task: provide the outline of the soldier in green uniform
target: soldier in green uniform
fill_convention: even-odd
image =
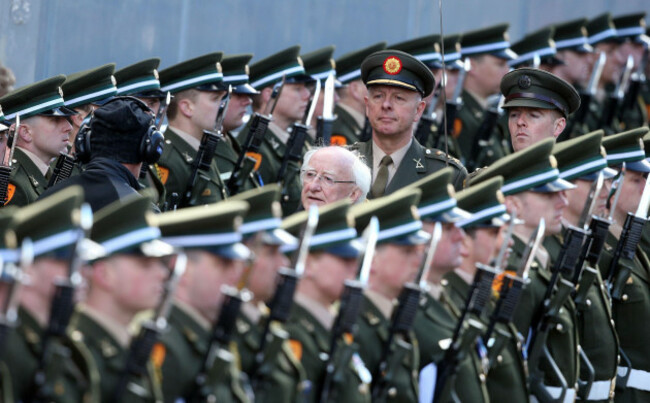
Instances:
[[[30,280],[19,292],[18,326],[5,343],[3,360],[11,372],[15,401],[30,401],[34,399],[59,402],[76,401],[97,401],[99,397],[98,373],[90,352],[76,334],[68,332],[61,334],[52,333],[52,321],[63,320],[60,316],[50,317],[51,312],[67,308],[62,305],[68,302],[55,298],[57,281],[69,278],[69,266],[76,258],[83,262],[84,257],[76,255],[82,252],[75,246],[82,234],[79,221],[80,209],[83,202],[83,191],[78,187],[73,187],[47,200],[37,202],[14,212],[14,229],[17,242],[24,245],[26,237],[32,241],[33,262],[21,262],[23,275]],[[55,322],[53,325],[66,327],[67,323]]]
[[[422,225],[415,210],[421,194],[419,189],[401,190],[392,195],[353,207],[352,211],[359,231],[367,224],[372,216],[378,217],[380,228],[375,256],[372,263],[368,287],[364,293],[364,300],[360,316],[357,321],[358,331],[359,354],[372,374],[372,398],[377,401],[418,401],[418,372],[420,365],[418,341],[414,331],[401,332],[389,338],[394,302],[402,290],[404,283],[414,281],[422,260],[423,252],[422,244],[428,240],[428,234],[421,230]]]
[[[589,44],[593,47],[596,54],[605,53],[606,59],[594,98],[590,102],[585,123],[589,131],[594,131],[600,129],[604,129],[606,135],[618,132],[618,119],[614,116],[611,122],[603,122],[609,103],[608,97],[613,92],[615,85],[619,82],[625,61],[618,50],[617,35],[615,27],[610,13],[607,12],[595,17],[587,22],[586,27],[589,37]]]
[[[74,153],[74,143],[75,137],[81,126],[85,118],[89,116],[95,109],[103,104],[103,101],[109,99],[117,93],[116,81],[113,75],[115,67],[115,63],[110,63],[91,69],[78,72],[68,75],[61,88],[64,93],[64,102],[65,106],[76,111],[78,113],[70,117],[73,128],[70,138],[71,153]]]
[[[20,116],[20,127],[17,128],[15,137],[16,147],[11,163],[13,167],[7,193],[7,205],[23,206],[34,202],[45,189],[50,162],[62,152],[66,152],[72,127],[67,118],[77,113],[65,106],[60,87],[65,80],[65,76],[60,75],[18,89],[0,98],[0,104],[4,108],[5,120],[15,123],[16,115]]]
[[[265,325],[268,320],[268,309],[265,304],[271,301],[275,292],[277,272],[282,267],[287,267],[289,263],[281,248],[294,246],[296,242],[295,238],[281,228],[280,189],[278,185],[272,184],[261,188],[248,191],[235,196],[230,200],[241,200],[247,202],[250,208],[240,228],[245,242],[253,254],[253,260],[246,269],[240,283],[252,292],[252,299],[243,303],[237,322],[235,339],[238,347],[241,370],[248,375],[254,387],[255,400],[259,402],[275,402],[300,401],[306,394],[307,387],[305,370],[288,343],[288,334],[281,325],[275,324],[269,327],[269,336],[272,341],[267,342],[262,363],[257,362]]]
[[[185,401],[232,401],[249,402],[253,397],[247,395],[239,377],[235,352],[230,345],[223,345],[212,339],[214,327],[224,302],[223,288],[235,286],[242,273],[245,261],[251,253],[240,241],[242,237],[237,228],[248,208],[246,202],[225,202],[168,212],[157,217],[162,234],[162,239],[174,246],[183,248],[188,258],[187,268],[178,284],[169,319],[170,330],[163,334],[155,350],[161,359],[154,362],[160,374],[165,401],[175,402],[181,399]],[[209,366],[205,367],[209,354],[214,354],[215,359]],[[205,384],[198,384],[198,376],[205,376]],[[236,329],[224,329],[233,333]]]
[[[88,288],[85,300],[79,304],[70,325],[74,336],[90,350],[99,374],[101,401],[132,401],[153,402],[162,401],[162,392],[154,373],[153,363],[149,360],[146,373],[136,376],[127,376],[127,364],[132,336],[128,329],[136,314],[156,307],[163,293],[164,283],[170,272],[160,259],[174,252],[171,246],[160,241],[160,229],[153,224],[154,217],[150,210],[151,199],[147,197],[133,197],[127,200],[117,202],[97,212],[90,237],[104,247],[106,257],[95,261],[85,272]],[[119,385],[125,386],[120,390]]]
[[[113,74],[117,84],[117,96],[132,96],[137,98],[146,104],[152,111],[154,116],[158,116],[162,101],[165,97],[166,93],[161,91],[159,77],[157,69],[161,60],[157,58],[151,58],[132,64],[117,71]],[[156,164],[144,165],[138,178],[141,186],[152,189],[156,192],[155,203],[162,210],[166,209],[164,203],[166,199],[165,187]]]
[[[372,139],[366,142],[355,143],[349,149],[356,150],[364,157],[371,168],[373,179],[369,198],[376,198],[386,194],[390,194],[448,165],[454,168],[453,186],[458,190],[463,187],[467,172],[458,160],[449,157],[441,151],[423,147],[413,136],[413,125],[418,122],[425,107],[423,99],[430,95],[435,84],[433,75],[428,67],[407,53],[395,50],[386,50],[374,53],[366,58],[361,66],[362,78],[368,89],[366,100],[366,108],[368,117],[373,130]]]
[[[369,139],[371,129],[366,117],[365,103],[364,99],[367,94],[367,90],[361,78],[360,66],[364,59],[371,54],[386,48],[386,41],[377,43],[345,54],[336,59],[336,71],[338,80],[342,83],[342,87],[337,89],[339,100],[335,107],[336,118],[332,130],[332,145],[350,145],[361,140],[366,135]]]
[[[570,114],[576,111],[580,105],[580,96],[573,86],[563,80],[544,70],[522,67],[506,74],[501,81],[501,91],[505,99],[503,106],[507,114],[507,123],[511,141],[514,150],[519,151],[545,138],[556,138],[563,132]]]
[[[631,79],[621,104],[619,105],[618,116],[620,124],[619,130],[629,130],[634,128],[648,125],[647,105],[644,100],[640,95],[640,87],[645,79],[642,63],[645,56],[647,64],[650,42],[650,38],[645,33],[645,12],[641,12],[615,17],[613,21],[616,28],[617,36],[620,43],[619,50],[623,58],[627,60],[628,56],[632,56],[634,64],[633,68],[635,72]]]
[[[16,212],[16,208],[12,207],[5,207],[0,212],[0,231],[7,235],[0,240],[0,255],[2,258],[2,275],[0,275],[0,299],[6,301],[15,286],[20,285],[19,271],[15,269],[19,264],[19,257],[20,249],[17,248],[17,243],[13,227],[13,216]],[[13,395],[12,380],[10,372],[4,360],[5,352],[8,347],[8,339],[10,334],[15,331],[16,321],[8,318],[11,307],[8,302],[4,302],[1,313],[3,320],[0,331],[0,398],[4,402],[14,402]]]
[[[510,44],[507,38],[508,23],[498,25],[464,33],[461,42],[462,58],[470,61],[471,69],[467,74],[461,96],[463,107],[458,115],[459,123],[458,139],[461,154],[460,159],[463,163],[473,160],[476,167],[485,166],[510,153],[510,146],[507,135],[494,126],[486,125],[484,133],[478,133],[487,115],[487,109],[498,110],[498,82],[508,71],[507,61],[515,58],[516,54],[509,48]],[[472,155],[472,148],[480,150],[477,155]],[[484,141],[478,144],[478,149],[475,142]],[[478,136],[485,137],[480,140]]]
[[[515,272],[519,266],[526,243],[542,218],[545,220],[545,237],[561,232],[561,215],[567,204],[565,190],[575,188],[572,184],[560,178],[555,159],[550,155],[555,140],[545,139],[497,162],[474,177],[470,185],[500,175],[504,177],[504,185],[502,191],[506,197],[506,205],[509,211],[516,211],[518,216],[525,223],[515,227],[513,235],[514,242],[507,270]],[[528,360],[528,368],[542,373],[542,385],[529,383],[530,394],[537,399],[536,393],[547,394],[557,399],[563,391],[559,376],[563,377],[566,382],[565,401],[571,401],[575,396],[578,373],[578,339],[574,303],[570,300],[563,305],[550,331],[545,345],[549,350],[552,358],[557,365],[559,372],[555,372],[544,358],[534,362]],[[544,295],[548,286],[551,274],[549,269],[550,255],[544,248],[540,247],[537,252],[529,274],[529,282],[522,293],[515,314],[513,322],[524,339],[513,338],[512,342],[518,346],[530,336],[533,318],[540,313],[544,302]],[[491,396],[497,401],[507,398],[509,391],[506,378],[493,377],[494,389],[506,394],[499,397]],[[530,353],[533,346],[526,345],[525,352]]]
[[[305,73],[299,54],[301,46],[293,46],[265,58],[251,65],[250,81],[252,86],[261,92],[253,97],[253,110],[263,114],[269,102],[275,84],[281,82],[284,76],[285,82],[284,87],[276,102],[272,120],[268,127],[261,147],[259,155],[255,156],[258,166],[257,177],[261,185],[278,182],[278,173],[282,164],[283,157],[287,151],[286,145],[291,135],[288,130],[294,123],[302,120],[308,106],[311,93],[307,84],[314,80]],[[298,210],[300,201],[299,164],[290,161],[282,181],[283,187],[281,203],[284,217]],[[248,128],[240,134],[246,137]]]
[[[648,401],[650,397],[649,379],[650,366],[648,345],[644,340],[650,330],[647,321],[638,319],[650,315],[650,290],[649,284],[650,262],[646,253],[637,247],[634,259],[620,258],[614,272],[629,270],[627,275],[608,284],[612,301],[612,313],[619,339],[621,351],[626,356],[620,360],[617,373],[615,402],[631,402]],[[617,167],[625,161],[626,173],[622,186],[620,199],[611,213],[613,219],[599,265],[602,274],[606,279],[611,268],[613,254],[618,242],[628,213],[635,214],[646,184],[646,176],[650,170],[650,164],[646,161],[641,138],[648,133],[648,128],[639,128],[604,138],[603,145],[607,151],[608,166]]]
[[[225,92],[220,84],[223,77],[219,62],[222,57],[222,52],[214,52],[174,65],[160,72],[162,90],[171,92],[174,96],[167,112],[169,124],[165,133],[165,148],[162,156],[157,165],[158,174],[166,190],[168,208],[172,209],[213,203],[227,198],[227,191],[216,161],[213,157],[208,170],[200,169],[193,179],[195,159],[197,158],[204,130],[213,131],[220,104]]]
[[[230,85],[232,90],[228,107],[223,123],[223,140],[218,142],[215,154],[217,165],[223,181],[227,182],[230,178],[239,155],[242,151],[241,142],[247,139],[237,137],[235,132],[242,127],[247,110],[252,103],[251,96],[260,93],[249,84],[249,70],[248,63],[253,56],[252,54],[239,54],[226,56],[221,61],[223,80],[222,85],[226,91]],[[252,174],[244,183],[244,187],[240,191],[251,189],[260,186]]]
[[[609,401],[612,397],[614,381],[616,374],[618,354],[618,339],[612,318],[610,306],[611,302],[605,290],[602,278],[596,267],[596,274],[591,283],[581,284],[578,289],[584,295],[575,298],[578,330],[580,345],[594,369],[594,378],[589,391],[579,389],[578,396],[581,400],[592,401]],[[561,178],[571,181],[577,188],[567,193],[568,205],[563,214],[563,218],[571,225],[577,226],[585,206],[590,188],[600,172],[609,180],[616,173],[607,167],[606,155],[601,147],[602,130],[580,136],[582,137],[556,144],[552,152],[557,161]],[[597,200],[593,213],[600,216],[606,213],[606,208],[609,186],[604,186],[599,194],[594,196]],[[563,240],[561,234],[545,239],[545,246],[552,257],[557,256]],[[580,380],[588,381],[590,375],[585,365],[580,365]]]
[[[311,384],[307,401],[320,401],[322,390],[326,382],[326,370],[329,363],[335,366],[335,371],[329,383],[328,401],[370,402],[369,384],[371,380],[371,376],[358,352],[365,341],[361,336],[357,342],[345,335],[341,335],[346,341],[335,340],[332,333],[335,317],[330,310],[343,294],[345,280],[354,280],[357,276],[357,260],[362,248],[355,239],[357,234],[353,220],[348,213],[350,201],[344,200],[320,208],[318,224],[309,246],[309,253],[306,259],[304,273],[298,284],[290,316],[285,328],[289,333],[291,349],[300,361]],[[285,219],[282,226],[291,233],[299,233],[307,219],[309,212],[299,212]],[[333,342],[347,344],[351,354],[337,354],[329,358]]]
[[[418,205],[418,209],[425,231],[432,233],[436,221],[442,224],[442,234],[436,250],[428,276],[426,293],[422,296],[414,325],[414,331],[417,337],[420,359],[420,368],[419,383],[420,401],[431,401],[436,383],[434,369],[438,368],[445,355],[445,340],[450,340],[453,336],[459,313],[450,302],[447,294],[443,293],[441,281],[443,275],[457,265],[461,255],[460,245],[463,239],[463,231],[454,223],[470,217],[469,213],[456,207],[456,201],[450,189],[451,169],[447,168],[426,177],[408,187],[421,188],[422,196]],[[452,390],[461,401],[484,402],[489,401],[485,384],[485,377],[476,348],[471,348],[463,352],[464,356],[458,368],[455,382],[442,389],[441,401],[452,401]]]

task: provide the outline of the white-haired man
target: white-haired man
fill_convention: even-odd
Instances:
[[[329,146],[310,150],[305,154],[301,171],[301,182],[302,186],[301,197],[302,207],[306,209],[312,204],[320,206],[348,197],[355,203],[363,202],[370,188],[371,178],[370,170],[360,158],[359,154],[339,146]]]

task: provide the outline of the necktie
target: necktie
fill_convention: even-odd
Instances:
[[[388,180],[388,166],[393,163],[392,159],[389,155],[385,155],[380,162],[379,169],[375,180],[371,188],[371,194],[373,198],[377,198],[384,195]]]

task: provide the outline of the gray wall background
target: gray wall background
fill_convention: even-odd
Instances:
[[[206,53],[219,50],[228,53],[255,53],[254,61],[294,44],[301,44],[303,53],[331,44],[336,45],[335,57],[381,40],[391,43],[427,34],[440,32],[439,0],[0,0],[0,62],[13,70],[17,78],[17,87],[61,73],[68,74],[114,61],[119,68],[149,57],[161,57],[161,68]],[[592,17],[608,10],[615,16],[638,11],[650,12],[650,0],[442,0],[444,33],[462,32],[501,22],[510,22],[510,39],[515,42],[526,33],[547,24],[584,16]]]

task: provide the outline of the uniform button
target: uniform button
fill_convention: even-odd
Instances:
[[[283,198],[284,201],[288,201],[289,199],[289,195],[284,195]]]
[[[559,322],[556,326],[556,330],[562,332],[563,330],[563,325],[560,323]]]
[[[397,389],[394,387],[390,387],[388,391],[388,396],[391,397],[395,397],[397,394]]]
[[[481,383],[485,383],[486,381],[486,376],[482,373],[480,374],[479,375],[479,379]]]
[[[503,359],[502,355],[498,355],[497,357],[497,361],[498,363],[502,363]]]
[[[629,297],[627,296],[629,295],[625,294],[622,296],[622,300],[625,301],[627,301]]]
[[[328,353],[322,352],[319,354],[319,358],[323,361],[325,362],[328,361],[329,357]]]
[[[431,150],[430,149],[426,149],[425,154],[430,155],[431,154]]]
[[[206,400],[207,400],[208,403],[216,403],[217,399],[216,400],[216,396],[211,394],[212,395],[208,395]]]
[[[365,395],[369,393],[369,385],[365,383],[363,383],[358,386],[358,390],[360,394]]]
[[[591,300],[589,299],[588,298],[585,302],[588,307],[590,307],[592,304]]]
[[[412,376],[414,379],[418,379],[419,375],[419,372],[417,370],[413,370],[412,372]]]
[[[171,140],[168,139],[166,140],[165,141],[166,144],[171,144]]]

